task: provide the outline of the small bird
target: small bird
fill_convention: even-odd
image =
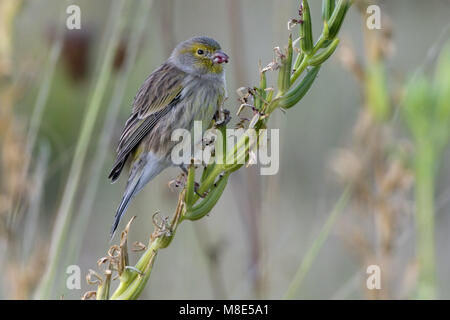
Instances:
[[[149,75],[138,91],[134,99],[131,115],[126,122],[117,149],[117,156],[109,176],[113,183],[117,180],[125,164],[129,161],[130,165],[129,177],[124,194],[116,212],[114,222],[111,229],[111,238],[113,237],[121,218],[129,206],[130,202],[145,185],[167,167],[172,166],[171,151],[178,142],[171,140],[172,131],[176,129],[185,129],[192,131],[194,121],[202,121],[203,132],[210,127],[226,96],[225,72],[223,64],[228,62],[228,56],[222,51],[218,42],[208,37],[201,36],[189,39],[178,44],[167,61]]]

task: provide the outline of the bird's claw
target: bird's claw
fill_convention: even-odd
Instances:
[[[220,112],[219,110],[216,114],[214,118],[215,122],[216,120],[215,126],[218,127],[227,125],[230,121],[231,120],[230,111],[226,109],[224,109]],[[223,113],[223,117],[221,117],[220,113]]]

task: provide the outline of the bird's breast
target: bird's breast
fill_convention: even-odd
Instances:
[[[172,140],[172,133],[178,129],[184,129],[190,131],[191,141],[183,141],[183,143],[189,143],[193,146],[201,142],[202,135],[209,127],[216,111],[220,108],[226,93],[225,92],[224,81],[220,79],[216,81],[206,81],[200,78],[188,76],[185,81],[177,103],[167,115],[162,119],[158,123],[152,131],[146,143],[148,150],[165,157],[169,157],[170,151],[178,142]],[[198,128],[198,125],[194,127],[194,121],[201,121],[201,135],[193,132],[194,128]]]
[[[223,100],[225,94],[224,83],[222,78],[217,77],[217,79],[204,79],[197,77],[188,77],[186,84],[182,92],[180,101],[184,102],[182,107],[184,112],[181,116],[183,118],[184,128],[191,129],[194,121],[202,121],[203,125],[203,131],[207,129],[214,115],[219,108]]]

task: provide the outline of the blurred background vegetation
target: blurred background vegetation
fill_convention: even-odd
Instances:
[[[450,253],[447,246],[450,240],[450,173],[448,141],[450,56],[444,49],[450,38],[449,0],[355,1],[340,32],[341,44],[332,59],[325,64],[309,94],[286,115],[279,111],[268,125],[280,129],[280,170],[276,176],[260,176],[258,168],[249,168],[232,175],[227,190],[209,217],[193,223],[185,223],[169,248],[161,252],[142,298],[176,299],[315,298],[329,299],[450,298]],[[236,0],[72,1],[44,0],[34,1],[0,0],[0,270],[0,299],[53,298],[77,299],[88,289],[83,277],[109,247],[109,229],[126,181],[111,185],[107,179],[116,144],[136,91],[148,74],[164,61],[178,42],[197,34],[216,38],[232,59],[227,67],[228,100],[225,106],[234,114],[238,106],[236,88],[255,85],[259,79],[258,64],[273,61],[273,47],[287,44],[287,20],[297,18],[299,0]],[[152,228],[151,216],[157,211],[169,216],[175,208],[178,195],[166,186],[180,171],[169,168],[142,190],[127,212],[127,219],[137,215],[129,240],[146,242]],[[305,256],[317,243],[317,238],[345,187],[351,185],[352,191],[306,273],[301,272]],[[66,266],[75,264],[82,268],[81,290],[66,289]],[[66,9],[70,3],[81,7],[81,30],[65,29]],[[370,31],[366,27],[368,3],[381,6],[382,29]],[[382,290],[367,290],[367,268],[372,263],[381,267]],[[321,30],[321,1],[310,1],[314,30]],[[49,261],[56,252],[59,261],[49,272]],[[67,224],[59,225],[56,216],[67,214]],[[54,242],[55,234],[64,240],[59,248]],[[85,116],[92,122],[92,132],[87,130]],[[79,132],[90,132],[86,139]],[[52,280],[43,288],[45,278]]]

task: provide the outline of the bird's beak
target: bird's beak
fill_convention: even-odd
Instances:
[[[217,64],[228,63],[228,59],[229,59],[228,55],[223,52],[224,51],[218,50],[212,55],[211,59],[213,62],[213,63]]]

